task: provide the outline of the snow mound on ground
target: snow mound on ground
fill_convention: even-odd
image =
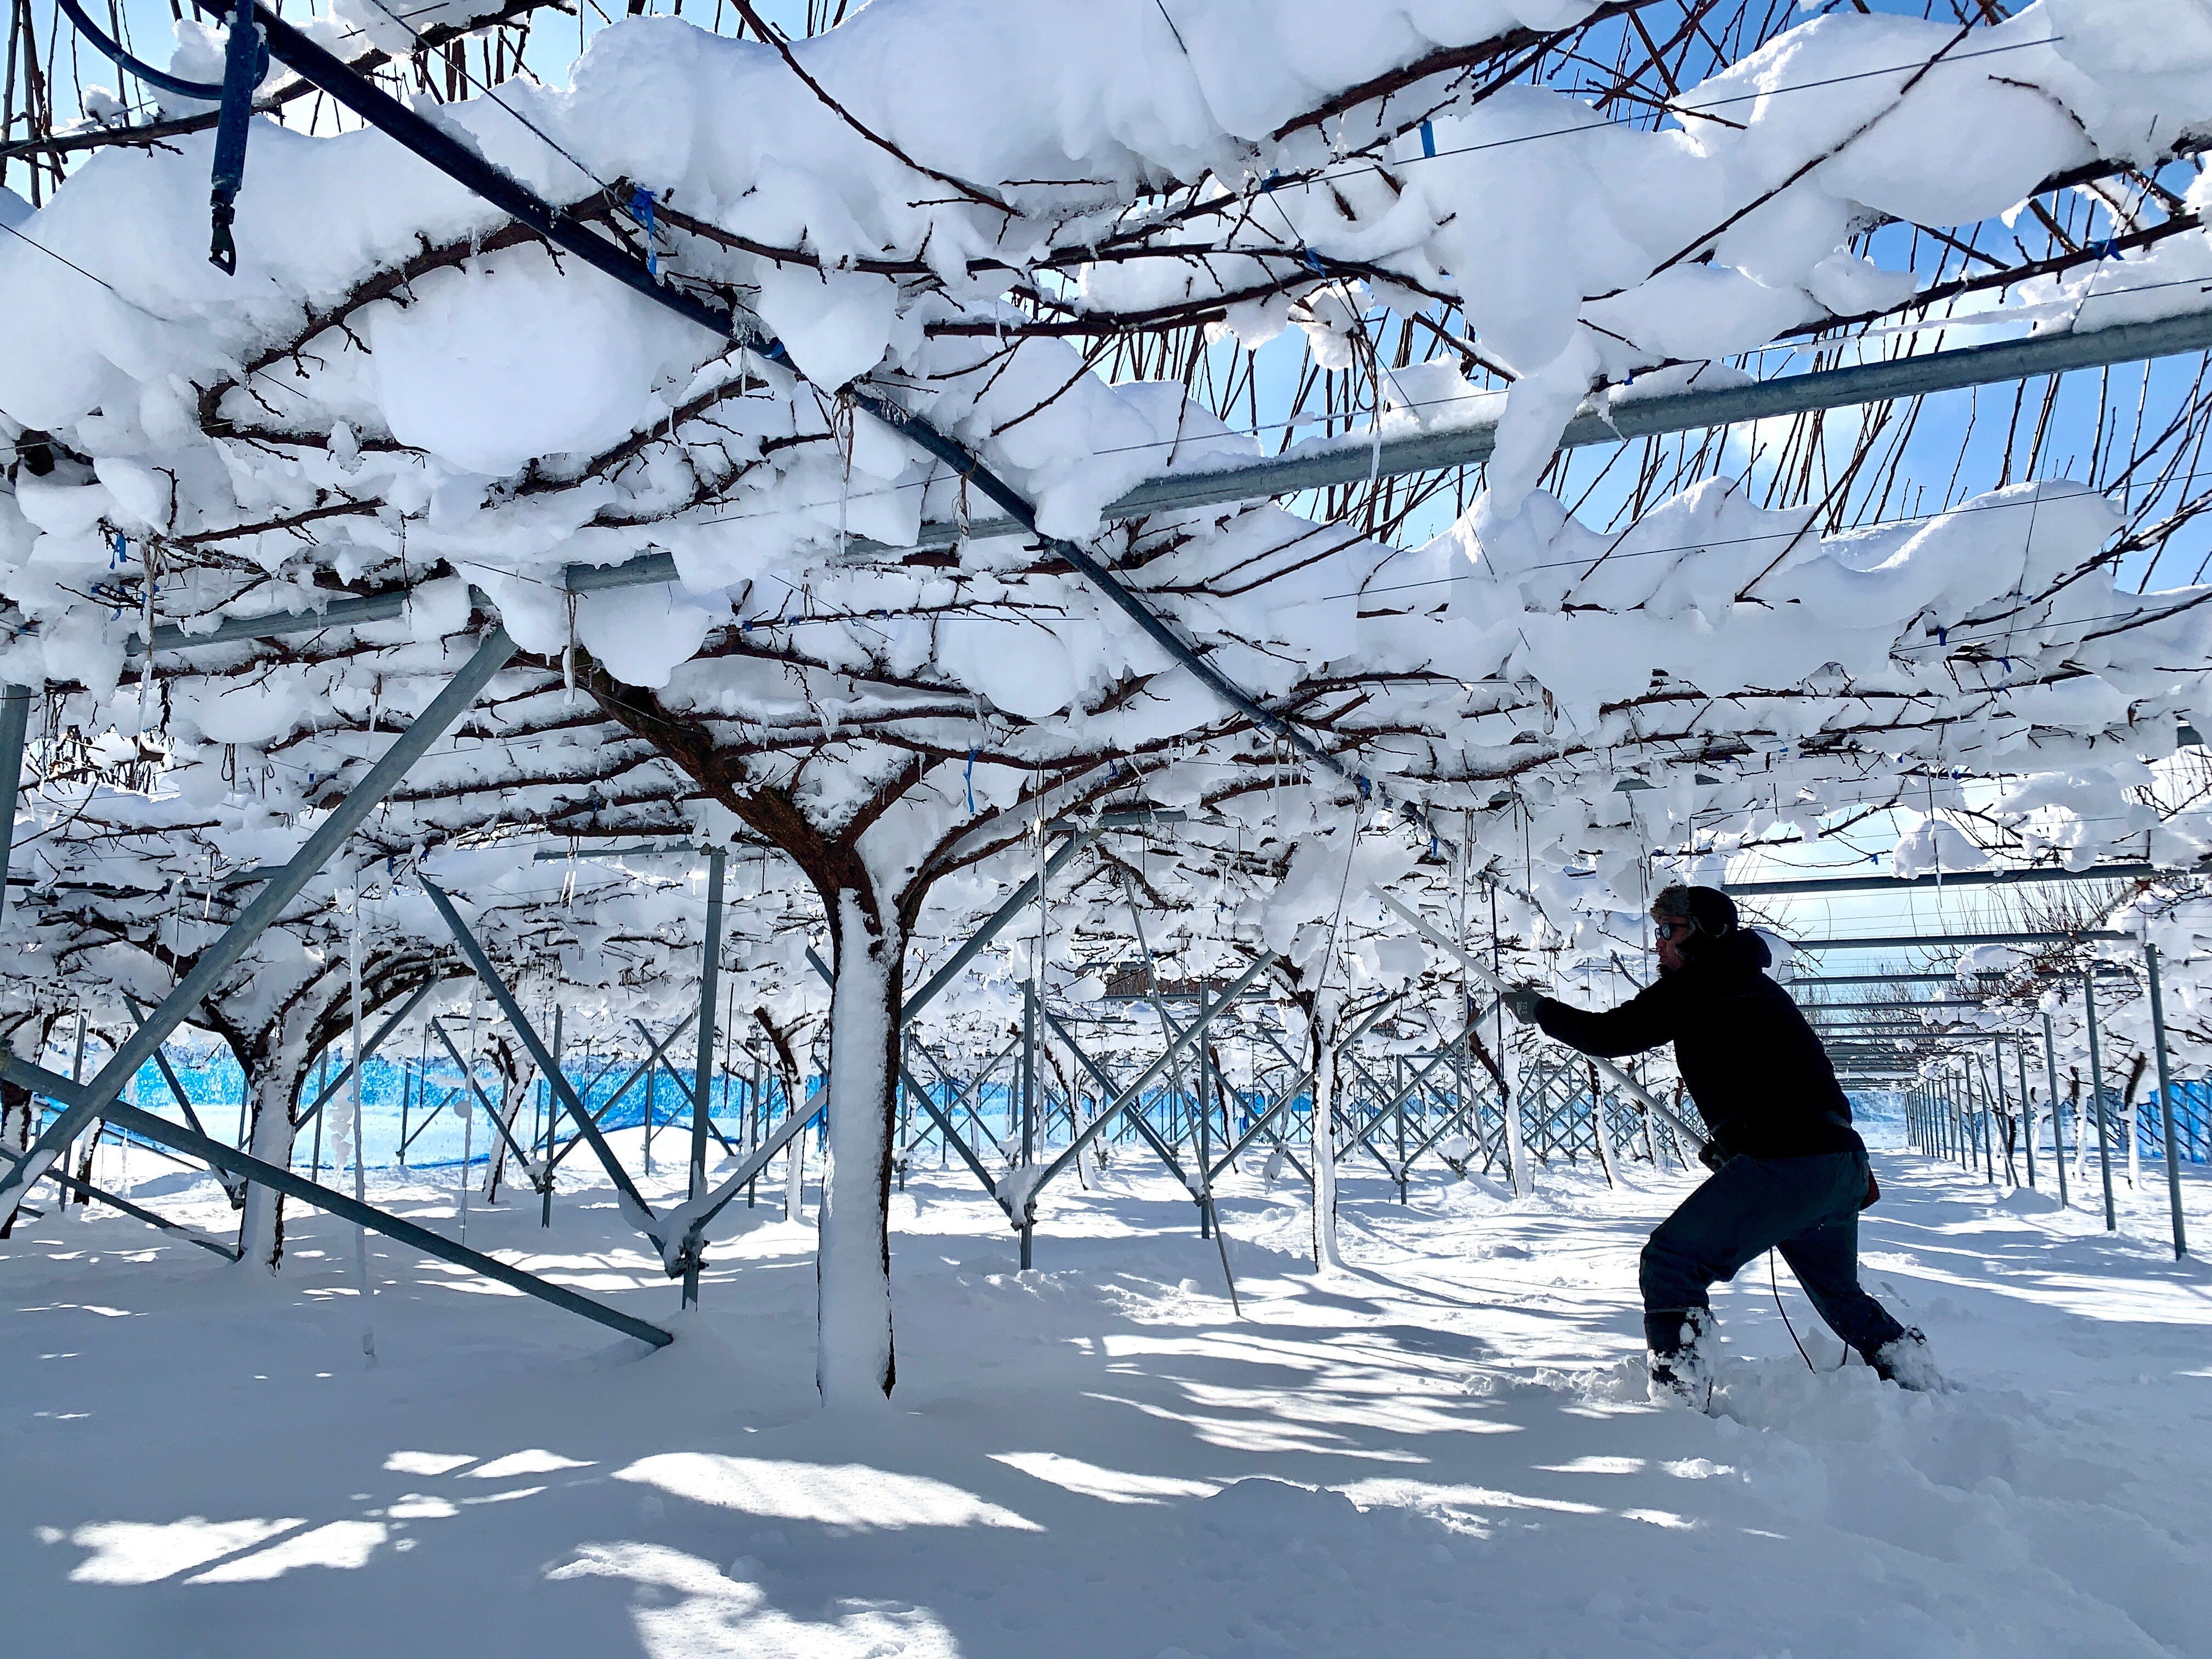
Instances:
[[[1198,1518],[1206,1526],[1225,1532],[1291,1536],[1304,1535],[1316,1528],[1358,1517],[1362,1513],[1346,1494],[1329,1487],[1310,1487],[1268,1476],[1252,1476],[1233,1482],[1198,1505]]]

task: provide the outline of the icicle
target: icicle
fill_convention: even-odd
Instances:
[[[576,627],[577,595],[571,593],[567,597],[568,635],[562,654],[562,672],[564,691],[564,706],[573,708],[578,702],[575,672]]]

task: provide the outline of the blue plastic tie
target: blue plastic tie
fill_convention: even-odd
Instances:
[[[1948,628],[1939,625],[1938,629],[1939,645],[1948,645]]]
[[[1424,157],[1433,159],[1437,154],[1435,137],[1431,123],[1425,119],[1420,124],[1419,131]]]
[[[1277,188],[1281,180],[1280,171],[1271,170],[1262,181],[1260,187],[1262,192],[1271,192]]]
[[[1302,259],[1305,265],[1316,275],[1327,275],[1326,269],[1320,257],[1310,247],[1304,247],[1300,251]]]
[[[975,805],[972,785],[973,772],[978,750],[971,747],[966,763],[965,776],[967,810],[971,817],[975,813]]]
[[[127,539],[122,532],[116,532],[112,538],[112,550],[111,558],[111,570],[118,569],[127,556]]]
[[[631,207],[644,231],[647,242],[647,262],[648,275],[656,277],[658,273],[658,254],[654,245],[655,229],[655,200],[652,192],[641,185],[634,188]]]
[[[1356,780],[1360,797],[1364,800],[1370,799],[1371,791],[1370,781],[1364,775],[1360,775]]]

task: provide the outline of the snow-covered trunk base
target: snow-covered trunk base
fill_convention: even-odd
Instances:
[[[902,1003],[903,940],[889,906],[874,905],[849,888],[837,895],[828,1097],[829,1146],[819,1211],[817,1387],[826,1407],[880,1405],[895,1382],[887,1228],[899,1008]]]
[[[277,1063],[258,1067],[251,1081],[252,1110],[249,1150],[252,1157],[282,1169],[289,1167],[295,1134],[294,1103],[301,1068],[294,1065]],[[257,1263],[273,1273],[281,1267],[283,1235],[283,1196],[254,1182],[247,1187],[240,1230],[241,1263]]]
[[[1336,1091],[1336,1049],[1340,1023],[1340,998],[1326,989],[1316,995],[1308,1018],[1313,1063],[1313,1103],[1312,1123],[1313,1188],[1312,1231],[1314,1262],[1318,1270],[1338,1269],[1342,1266],[1338,1241],[1336,1177],[1334,1154],[1334,1102]]]

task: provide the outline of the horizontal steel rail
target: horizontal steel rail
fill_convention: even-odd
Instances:
[[[2130,940],[2133,935],[2112,930],[2087,929],[2077,932],[2037,930],[1902,935],[1785,940],[1794,951],[1817,952],[1858,950],[1929,948],[2002,945]]]
[[[2076,872],[2056,866],[1937,873],[1910,878],[1869,876],[1796,878],[1719,883],[1728,894],[1753,897],[1878,892],[1915,888],[1978,887],[2118,879],[2171,878],[2204,872],[2138,862],[2107,864]]]
[[[1568,424],[1559,447],[1586,447],[2099,368],[2212,349],[2212,309],[2171,318],[1928,353],[1877,363],[1782,376],[1746,386],[1671,392],[1616,403],[1607,414],[1584,414]],[[1106,520],[1115,523],[1158,512],[1275,498],[1333,485],[1480,464],[1494,450],[1497,424],[1492,420],[1373,441],[1356,436],[1315,441],[1232,467],[1176,471],[1141,483],[1103,509]],[[369,596],[333,596],[321,611],[224,620],[205,633],[165,626],[154,631],[155,650],[178,650],[398,619],[407,611],[407,592],[396,590]],[[672,556],[654,551],[615,565],[570,565],[562,577],[568,592],[583,593],[680,580]],[[926,522],[915,539],[916,550],[942,550],[961,540],[1024,533],[1012,516],[999,515],[958,523]],[[471,589],[477,605],[491,609],[489,599]]]

